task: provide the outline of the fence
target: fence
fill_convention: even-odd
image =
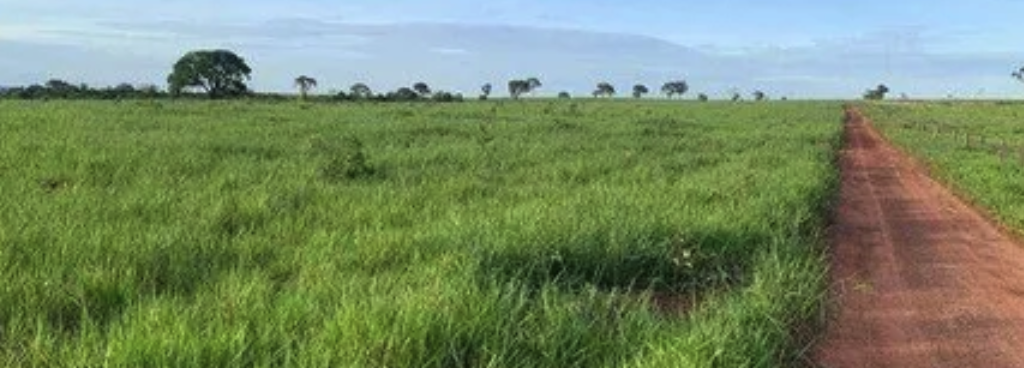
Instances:
[[[912,130],[930,134],[933,140],[950,139],[962,148],[993,154],[999,157],[1001,162],[1006,163],[1014,159],[1024,166],[1024,145],[1019,142],[1013,142],[1009,139],[986,136],[962,127],[957,127],[935,121],[919,121],[895,124],[899,129]]]

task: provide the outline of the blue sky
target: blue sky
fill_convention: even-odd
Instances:
[[[31,83],[54,77],[100,85],[127,82],[162,84],[175,59],[189,49],[228,47],[242,54],[255,68],[252,85],[259,90],[288,91],[294,75],[309,74],[319,78],[323,92],[364,81],[382,91],[422,80],[438,88],[473,94],[484,81],[500,86],[511,77],[537,76],[546,82],[544,91],[551,94],[564,90],[586,95],[598,81],[609,81],[625,90],[637,82],[653,85],[675,78],[689,79],[694,90],[721,97],[731,91],[765,90],[773,96],[854,98],[867,87],[885,82],[896,92],[918,97],[1024,97],[1024,85],[1009,78],[1010,71],[1024,64],[1023,26],[1019,25],[1024,2],[1008,0],[858,1],[761,0],[679,1],[653,0],[497,0],[481,1],[459,0],[340,1],[196,0],[0,0],[0,85]]]

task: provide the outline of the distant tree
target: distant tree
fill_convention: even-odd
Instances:
[[[884,100],[886,95],[890,90],[885,84],[881,84],[876,87],[877,88],[866,90],[863,96],[865,100]]]
[[[510,96],[514,99],[518,99],[522,94],[527,93],[531,91],[530,83],[526,80],[511,80],[508,84],[508,88]]]
[[[731,94],[730,101],[734,102],[738,102],[742,100],[742,95],[737,91],[732,91]]]
[[[463,96],[460,94],[454,94],[449,92],[443,91],[437,91],[431,96],[431,100],[435,102],[460,102],[464,100]]]
[[[1011,73],[1011,76],[1021,82],[1024,82],[1024,67],[1022,67],[1018,69],[1018,70]]]
[[[539,79],[535,77],[531,77],[525,80],[528,88],[527,91],[528,93],[532,93],[536,90],[542,87],[543,85]]]
[[[644,95],[650,93],[649,88],[642,84],[636,84],[633,88],[633,97],[638,99],[642,97]]]
[[[316,79],[303,75],[301,75],[294,80],[295,85],[299,90],[301,99],[304,100],[306,99],[310,90],[316,87],[318,83]]]
[[[609,83],[605,82],[599,82],[593,94],[594,97],[613,97],[616,93],[614,86]]]
[[[481,86],[481,91],[480,100],[487,100],[492,92],[493,87],[489,82]]]
[[[394,101],[413,101],[421,98],[423,96],[416,91],[407,87],[402,87],[396,91],[388,94],[387,99]]]
[[[558,94],[558,98],[561,99],[570,99],[571,97],[571,96],[568,92],[564,91],[563,91]]]
[[[47,94],[48,88],[38,84],[33,84],[19,91],[18,94],[19,98],[26,99],[33,99],[44,98]]]
[[[143,97],[148,98],[153,98],[158,97],[161,93],[160,89],[156,85],[150,84],[145,84],[138,86],[137,90],[139,94]]]
[[[351,86],[349,90],[351,98],[356,99],[369,99],[373,97],[373,93],[370,87],[363,83],[356,83]]]
[[[49,79],[44,85],[47,95],[56,98],[68,98],[77,95],[82,91],[79,87],[60,79]],[[85,91],[88,91],[88,86],[85,86]]]
[[[239,95],[249,92],[245,82],[251,78],[252,70],[241,57],[228,50],[200,50],[187,53],[175,63],[172,73],[168,77],[169,91],[176,95],[189,88],[197,88],[202,90],[211,98],[219,98]]]
[[[704,93],[699,93],[697,99],[698,97],[698,101],[703,102],[707,102],[709,99],[708,95],[707,95]]]
[[[522,94],[531,93],[543,85],[539,79],[530,77],[522,80],[511,80],[508,84],[508,89],[510,96],[514,99],[518,99]]]
[[[116,86],[112,87],[111,90],[114,91],[121,93],[130,94],[136,92],[136,89],[132,84],[128,83],[121,83]]]
[[[76,86],[70,83],[60,79],[51,79],[44,83],[45,88],[55,91],[66,91],[77,90]]]
[[[766,100],[768,98],[767,94],[762,91],[758,90],[755,90],[752,94],[753,99],[758,102]]]
[[[128,83],[121,83],[117,85],[99,91],[101,99],[102,98],[121,99],[126,98],[130,98],[137,95],[137,90],[132,84]]]
[[[7,92],[16,96],[21,99],[36,99],[45,97],[47,93],[47,88],[38,84],[34,84],[27,87],[19,88],[14,88]]]
[[[430,88],[426,83],[422,82],[418,82],[413,85],[412,89],[418,94],[422,97],[427,97],[431,94],[431,90]]]
[[[664,84],[661,89],[661,92],[671,98],[675,95],[683,96],[689,89],[687,82],[682,80],[676,81],[671,81]]]

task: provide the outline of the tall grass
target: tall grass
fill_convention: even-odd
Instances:
[[[840,108],[826,103],[714,104],[596,102],[480,103],[457,105],[307,105],[234,102],[0,102],[0,323],[0,364],[9,366],[428,367],[764,367],[793,365],[801,346],[793,328],[814,316],[824,294],[821,230],[836,184],[835,153],[840,143]]]

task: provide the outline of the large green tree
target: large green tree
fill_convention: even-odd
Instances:
[[[202,90],[211,98],[220,98],[241,95],[248,92],[248,88],[245,82],[250,80],[252,71],[243,58],[228,50],[199,50],[187,53],[175,63],[172,73],[168,77],[169,90],[173,94],[177,95],[190,88]]]

